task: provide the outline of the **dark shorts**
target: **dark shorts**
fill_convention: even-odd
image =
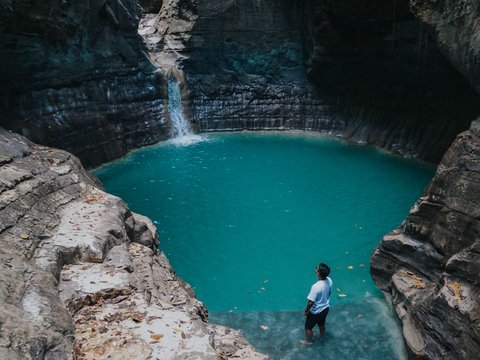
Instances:
[[[305,325],[305,329],[312,330],[315,325],[322,326],[326,325],[325,324],[326,318],[329,311],[328,307],[322,311],[318,314],[313,314],[309,312],[306,318]]]

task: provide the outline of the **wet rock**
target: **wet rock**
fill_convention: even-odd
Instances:
[[[375,281],[383,291],[392,294],[392,300],[403,323],[405,337],[411,352],[417,356],[432,359],[440,358],[469,359],[480,357],[480,300],[479,246],[477,240],[480,234],[480,227],[477,203],[478,169],[477,165],[480,158],[480,138],[475,130],[478,125],[478,121],[472,124],[473,131],[467,131],[459,135],[445,155],[434,177],[422,196],[412,209],[403,224],[391,234],[385,236],[371,258],[371,271]]]

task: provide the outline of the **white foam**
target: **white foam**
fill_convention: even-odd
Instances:
[[[208,141],[210,140],[206,137],[200,135],[192,134],[187,134],[189,135],[180,136],[169,140],[168,143],[174,145],[178,147],[183,147],[188,146],[202,142]]]

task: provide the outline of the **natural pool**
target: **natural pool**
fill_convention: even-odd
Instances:
[[[165,142],[133,152],[124,158],[93,171],[105,183],[106,190],[123,198],[132,210],[149,216],[160,230],[161,246],[179,275],[195,287],[197,296],[208,306],[211,321],[241,329],[246,337],[261,351],[268,353],[275,359],[400,359],[406,356],[399,326],[369,274],[369,256],[384,234],[398,226],[433,174],[433,166],[383,153],[371,147],[351,145],[337,140],[316,135],[284,133],[237,133],[209,135],[207,141],[181,147]],[[303,310],[310,285],[316,280],[314,268],[321,261],[331,265],[334,284],[326,337],[309,348],[298,345],[298,340],[303,337]]]

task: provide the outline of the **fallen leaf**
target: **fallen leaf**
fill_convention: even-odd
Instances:
[[[143,321],[145,319],[145,315],[143,314],[137,313],[132,314],[132,317],[131,317],[133,321],[138,323]]]
[[[222,360],[228,360],[228,356],[220,349],[222,348],[216,347],[215,350],[219,356]]]
[[[25,233],[20,233],[19,236],[20,238],[25,240],[28,239],[29,239],[29,234]]]
[[[156,334],[150,335],[150,339],[151,338],[156,341],[159,341],[164,335],[160,333]]]

